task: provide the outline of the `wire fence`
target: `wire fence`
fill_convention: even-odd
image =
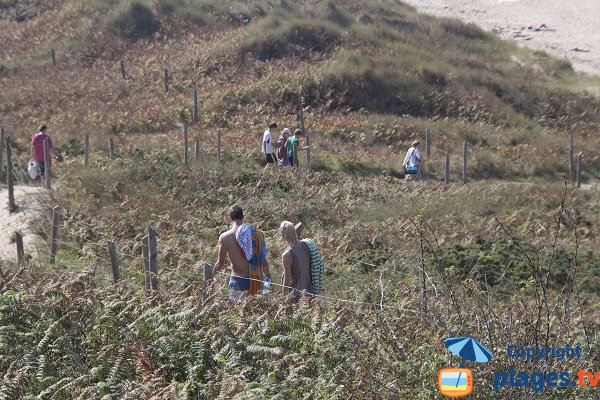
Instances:
[[[81,53],[65,52],[58,52],[54,49],[49,49],[47,54],[40,56],[38,62],[27,64],[20,63],[15,72],[29,68],[38,68],[42,66],[51,66],[55,68],[68,68],[86,62],[93,62],[100,63],[105,67],[112,64],[114,68],[103,68],[101,72],[128,82],[133,82],[138,79],[146,81],[150,78],[156,80],[166,93],[170,90],[186,92],[190,97],[188,104],[191,110],[191,126],[199,121],[199,94],[197,88],[186,86],[193,85],[194,77],[170,72],[167,68],[157,69],[149,69],[145,66],[136,65],[136,72],[143,71],[143,74],[129,74],[126,62],[122,59],[118,63],[113,60]],[[516,171],[503,171],[509,163],[490,167],[488,161],[474,169],[470,162],[470,158],[478,156],[479,149],[466,139],[462,144],[453,139],[449,140],[444,134],[439,143],[435,133],[427,129],[425,133],[425,146],[423,150],[425,162],[422,167],[423,178],[444,181],[447,185],[451,182],[461,182],[465,183],[479,176],[483,176],[490,173],[510,174]],[[568,136],[568,146],[564,160],[569,172],[567,179],[573,186],[580,187],[583,172],[583,152],[575,153],[573,134]],[[217,159],[221,159],[222,146],[217,145],[215,151]],[[171,124],[171,129],[181,129],[181,123],[175,122]],[[310,169],[311,161],[307,154],[306,166]],[[88,161],[90,156],[88,148],[84,158]],[[189,153],[185,152],[183,159],[189,160]],[[315,150],[320,147],[313,144],[313,159]],[[298,122],[303,124],[303,117],[299,115]],[[222,143],[219,136],[215,141]],[[139,108],[143,109],[144,105],[140,103]],[[493,168],[491,172],[486,169]],[[313,141],[320,137],[316,136]]]
[[[24,173],[24,169],[18,160],[14,160],[13,176],[20,186],[36,189],[37,193],[33,195],[24,196],[19,199],[21,212],[34,212],[41,218],[34,218],[32,222],[37,231],[42,233],[46,239],[42,241],[45,253],[39,257],[49,257],[53,251],[49,242],[53,241],[64,251],[70,254],[81,254],[82,261],[76,264],[70,259],[63,259],[60,255],[54,254],[53,258],[59,266],[72,270],[82,269],[87,264],[91,263],[108,271],[111,262],[109,258],[100,257],[98,253],[108,254],[100,250],[105,248],[105,244],[87,240],[79,246],[52,236],[51,227],[53,223],[53,213],[58,214],[63,221],[69,221],[73,216],[61,211],[53,206],[47,194],[47,190],[37,185]],[[141,264],[148,262],[147,256],[123,251],[127,246],[121,246],[119,269],[127,274],[131,282],[135,283],[144,278],[145,273],[141,268]],[[325,268],[325,275],[333,277],[328,280],[337,286],[342,283],[347,286],[340,291],[351,296],[354,291],[355,296],[359,295],[355,288],[363,288],[370,285],[369,280],[359,276],[352,276],[330,268]],[[383,309],[383,304],[362,301],[357,299],[343,298],[326,295],[314,295],[314,297],[330,302],[367,306]],[[113,238],[109,234],[97,231],[96,227],[81,221],[76,222],[92,230],[105,240],[129,245],[131,247],[139,247],[139,240],[124,237]],[[175,270],[170,269],[163,273],[174,275],[186,285],[200,282],[200,277],[196,278],[185,276]],[[401,278],[416,279],[415,273],[395,271],[389,273]],[[389,308],[404,312],[417,312],[410,309],[391,305]],[[273,281],[273,286],[283,289],[294,289]],[[63,231],[69,227],[62,224],[61,236],[69,236],[68,232]],[[377,281],[372,287],[383,285],[384,292],[386,284]],[[93,249],[90,253],[85,251],[85,247]],[[39,198],[45,199],[40,203]],[[221,275],[227,275],[224,271]],[[140,283],[139,288],[144,287]]]
[[[383,298],[395,289],[389,287],[402,279],[408,279],[416,283],[421,277],[417,267],[412,271],[404,271],[394,270],[387,267],[373,265],[381,270],[380,279],[374,281],[372,276],[360,276],[352,275],[330,268],[325,269],[328,284],[336,286],[336,293],[340,294],[344,293],[348,296],[344,298],[323,294],[313,296],[326,302],[356,306],[363,306],[381,310],[390,310],[401,312],[417,313],[416,309],[384,304]],[[35,196],[21,198],[23,210],[35,211],[40,213],[42,220],[34,220],[34,225],[47,238],[51,238],[52,234],[44,225],[50,226],[52,222],[51,212],[56,212],[67,221],[72,216],[61,212],[46,199],[46,204],[35,203]],[[142,268],[141,264],[148,261],[143,254],[120,251],[119,256],[121,262],[118,269],[127,274],[128,284],[132,284],[140,289],[144,287],[142,283],[145,273]],[[72,270],[82,269],[87,264],[91,263],[98,267],[104,267],[107,271],[111,261],[94,253],[85,252],[81,257],[83,261],[77,265],[59,256],[55,256],[56,262],[62,267]],[[180,290],[185,286],[205,285],[197,272],[197,277],[186,276],[173,269],[163,272],[168,275],[173,275],[180,281],[180,285],[172,286],[170,290]],[[82,253],[86,245],[100,252],[105,245],[97,242],[87,241],[82,245],[78,246],[63,240],[54,239],[59,247],[74,254]],[[378,303],[360,300],[369,286],[373,292],[379,286],[382,300]],[[36,187],[42,197],[46,198],[46,190],[36,186],[22,174],[15,172],[15,177],[22,186]],[[442,283],[427,275],[427,281],[432,293],[438,298]],[[119,238],[118,240],[131,245],[139,245],[139,241],[129,238]],[[52,251],[48,242],[44,239],[43,243],[47,257]],[[291,290],[294,288],[273,282],[274,287]],[[101,233],[107,241],[111,239],[110,235]],[[82,223],[89,228],[95,228],[90,224]],[[222,271],[221,276],[229,275]]]
[[[35,203],[32,196],[21,199],[24,208],[39,213],[44,221],[34,220],[35,227],[54,243],[74,254],[82,254],[86,260],[108,267],[110,260],[98,256],[100,249],[105,247],[105,243],[86,241],[79,247],[69,242],[52,237],[53,218],[51,212],[55,213],[64,221],[70,221],[73,216],[52,206],[50,200],[43,196],[46,200],[44,204]],[[445,183],[449,183],[451,179],[450,165],[460,165],[460,151],[450,152],[451,144],[445,148],[436,147],[433,143],[434,134],[427,131],[424,151],[429,164],[425,168],[425,177],[438,179],[443,169]],[[149,273],[141,268],[151,261],[142,254],[127,253],[122,250],[130,248],[141,249],[140,241],[126,237],[113,237],[82,221],[76,223],[94,231],[96,236],[101,236],[103,240],[118,243],[121,250],[119,254],[121,261],[119,268],[135,277],[142,276]],[[80,54],[58,54],[53,49],[44,65],[48,65],[69,67],[85,61],[101,62],[107,64],[114,63],[114,61]],[[18,157],[12,158],[14,179],[23,187],[34,187]],[[577,166],[574,165],[573,148],[573,140],[572,135],[569,139],[569,169],[571,180],[577,179],[577,185],[580,186],[581,154],[577,159]],[[177,89],[191,94],[192,124],[198,122],[198,93],[196,89],[178,85]],[[462,179],[465,184],[469,179],[468,159],[474,150],[465,140],[462,150]],[[161,85],[166,92],[174,88],[174,82],[187,80],[185,78],[171,73],[163,68]],[[125,62],[121,60],[111,73],[126,81],[137,79],[135,75],[129,74]],[[339,277],[341,281],[354,283],[358,286],[365,284],[364,279],[352,277],[332,269],[327,269],[326,272]],[[52,254],[57,263],[67,268],[74,268],[73,263],[54,254],[52,247],[47,241],[42,241],[48,256]],[[387,273],[419,280],[426,271],[415,268],[413,273],[386,270]],[[215,159],[221,160],[221,130],[217,130],[217,135]],[[190,146],[185,137],[183,160],[187,163],[190,158]],[[359,301],[326,296],[327,300],[361,304],[367,304]],[[433,291],[438,293],[440,283],[427,276],[427,281]],[[432,154],[444,156],[443,168],[439,166],[438,161],[434,163]],[[88,166],[91,152],[89,146],[85,146],[84,158]],[[188,282],[189,278],[184,277],[178,271],[167,271]],[[298,119],[304,129],[304,117],[301,109]],[[311,157],[307,154],[306,167],[310,169]],[[17,150],[6,140],[7,147],[10,146],[14,154],[18,154]],[[91,252],[84,251],[85,246],[92,248]],[[381,282],[370,283],[376,286],[382,286]],[[89,138],[86,134],[84,142],[89,143]],[[174,123],[172,127],[181,127]],[[37,187],[41,193],[45,190]],[[452,180],[457,179],[455,173]],[[377,304],[369,303],[370,307]],[[380,290],[385,290],[385,284]],[[140,270],[134,269],[140,266]]]

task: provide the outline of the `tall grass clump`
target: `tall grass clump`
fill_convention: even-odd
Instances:
[[[326,5],[327,9],[326,15],[329,20],[334,23],[342,27],[348,27],[353,24],[354,20],[353,16],[348,12],[342,8],[338,7],[332,1],[328,1]]]
[[[301,19],[293,19],[285,21],[280,20],[275,17],[270,17],[260,23],[255,30],[264,34],[250,36],[246,43],[242,45],[239,51],[240,60],[243,62],[249,55],[261,60],[279,59],[291,53],[298,58],[305,58],[313,52],[323,53],[329,51],[336,42],[340,40],[341,34],[338,28],[330,22]]]
[[[201,8],[197,6],[187,3],[181,0],[158,0],[156,3],[157,11],[159,14],[181,19],[186,19],[200,25],[204,25],[206,22],[206,18]]]
[[[199,25],[206,25],[213,26],[224,22],[230,25],[242,25],[251,22],[254,17],[261,17],[266,15],[265,6],[264,2],[258,1],[240,4],[239,2],[229,0],[229,1],[216,2],[208,0],[194,0],[190,1],[180,0],[157,0],[156,3],[157,12],[161,15],[172,17],[178,20],[186,20]]]
[[[160,23],[153,12],[149,7],[142,3],[135,1],[118,11],[108,22],[108,26],[112,32],[122,39],[134,41],[151,35],[160,29]]]
[[[416,115],[425,115],[431,107],[426,107],[424,99],[427,95],[427,86],[418,74],[410,70],[399,68],[395,59],[384,55],[367,56],[356,52],[343,52],[338,55],[335,63],[323,72],[324,94],[333,93],[337,95],[330,99],[339,106],[350,107],[357,109],[363,108],[373,111],[389,113]]]
[[[483,40],[490,39],[490,35],[484,31],[476,25],[471,23],[464,23],[457,19],[443,19],[440,24],[440,26],[446,33],[461,37],[465,39],[472,40]]]

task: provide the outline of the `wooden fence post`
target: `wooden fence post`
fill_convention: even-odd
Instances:
[[[114,143],[112,136],[110,139],[109,137],[109,155],[110,159],[114,159],[115,158]]]
[[[51,164],[52,164],[51,160],[49,144],[49,138],[45,138],[43,142],[44,156],[44,168],[45,168],[43,180],[44,180],[44,185],[45,189],[51,189],[51,176],[52,168]]]
[[[55,67],[56,64],[56,58],[55,51],[52,47],[51,52],[51,54],[52,62]]]
[[[51,234],[50,253],[49,260],[50,264],[54,264],[56,259],[57,244],[58,224],[59,213],[58,212],[58,206],[55,206],[52,211],[52,221]]]
[[[467,182],[467,169],[468,149],[468,144],[466,140],[465,140],[463,144],[463,172],[462,170],[463,178],[463,183],[466,184]]]
[[[165,67],[164,72],[164,86],[165,92],[168,92],[169,80],[168,70]]]
[[[115,284],[119,282],[120,278],[120,261],[117,253],[116,244],[112,241],[107,241],[107,246],[110,258],[113,278],[113,281]]]
[[[568,141],[569,141],[568,146],[568,152],[569,174],[569,179],[573,185],[574,181],[574,163],[573,154],[574,150],[573,141],[573,134],[569,134]]]
[[[217,161],[221,162],[221,129],[217,129]]]
[[[293,163],[293,167],[298,167],[299,165],[298,154],[297,150],[297,146],[294,142],[292,145]]]
[[[84,136],[84,163],[86,168],[89,167],[89,158],[90,154],[89,143],[89,134],[87,131]]]
[[[310,170],[311,168],[311,153],[310,140],[310,136],[305,132],[304,115],[303,109],[301,109],[300,112],[300,118],[301,130],[303,134],[304,134],[306,138],[307,152],[307,169]]]
[[[581,186],[581,174],[582,162],[582,158],[583,152],[579,152],[577,156],[577,168],[576,172],[577,176],[576,180],[577,184],[577,188],[580,188]]]
[[[199,137],[195,137],[194,141],[195,153],[195,162],[199,162],[200,160],[200,139]]]
[[[2,181],[3,177],[3,172],[4,166],[3,162],[4,152],[4,141],[5,143],[4,134],[4,128],[0,126],[0,181]]]
[[[189,168],[189,154],[188,133],[188,128],[187,124],[183,124],[183,142],[184,162],[185,168]]]
[[[430,135],[428,129],[426,127],[425,137],[425,139],[426,155],[428,159],[430,156],[430,152],[431,144]]]
[[[147,235],[142,238],[142,250],[144,266],[144,284],[145,290],[151,290],[151,279],[149,263],[149,246],[148,237]]]
[[[151,290],[157,291],[159,286],[158,271],[158,256],[157,245],[156,232],[154,228],[150,225],[148,225],[148,251],[149,265],[149,269],[151,276]]]
[[[213,276],[213,266],[207,263],[203,263],[203,271],[204,291],[204,298],[206,299],[208,295],[209,283]]]
[[[449,180],[450,158],[448,153],[445,153],[445,184],[447,185],[449,184]]]
[[[197,90],[195,89],[193,89],[193,108],[192,121],[192,125],[196,124],[198,119],[198,109]]]
[[[17,258],[18,264],[21,264],[24,260],[24,254],[23,237],[21,233],[17,231],[15,233],[15,238],[17,254]]]
[[[122,59],[120,62],[120,67],[122,78],[122,79],[126,79],[125,67],[124,62]]]
[[[310,136],[308,135],[306,135],[307,157],[307,169],[310,170],[311,168],[311,149],[310,144],[311,146],[310,140]]]
[[[6,138],[5,142],[6,146],[7,164],[7,174],[8,196],[8,209],[10,213],[14,212],[17,208],[15,203],[14,192],[14,180],[12,168],[13,167],[12,162],[12,150],[10,144],[10,138]]]

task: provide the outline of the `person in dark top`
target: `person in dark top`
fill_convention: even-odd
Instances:
[[[278,159],[278,165],[282,167],[288,166],[290,165],[288,157],[287,145],[287,141],[291,134],[290,128],[285,128],[282,132],[277,141],[277,150],[276,154]]]

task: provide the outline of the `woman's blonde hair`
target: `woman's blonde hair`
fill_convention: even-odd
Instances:
[[[291,245],[299,241],[295,228],[295,227],[293,223],[288,221],[283,221],[280,226],[279,231],[284,241]]]

